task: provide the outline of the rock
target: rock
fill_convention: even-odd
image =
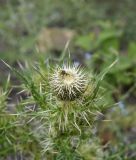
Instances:
[[[53,50],[58,51],[62,51],[64,48],[67,42],[72,40],[76,34],[75,31],[69,29],[61,28],[43,28],[38,36],[37,42],[37,46],[40,53],[41,51],[41,53]]]

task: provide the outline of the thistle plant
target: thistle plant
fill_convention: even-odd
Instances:
[[[71,66],[67,64],[66,66],[65,64],[61,67],[59,67],[59,66],[55,68],[54,72],[51,76],[51,80],[50,84],[52,88],[52,90],[60,100],[67,101],[71,101],[76,99],[80,97],[85,91],[87,87],[87,78],[85,74],[84,72],[83,74],[83,70],[79,69],[81,68],[76,66],[75,65]]]
[[[96,128],[94,124],[103,114],[101,113],[107,108],[107,104],[103,96],[105,89],[102,88],[100,84],[104,76],[113,64],[109,67],[104,72],[97,76],[84,69],[83,71],[82,67],[74,65],[76,64],[64,63],[63,65],[59,64],[56,66],[49,65],[49,63],[44,64],[40,65],[28,74],[19,72],[9,66],[8,67],[16,72],[19,76],[24,84],[23,91],[28,92],[30,96],[25,99],[19,104],[22,111],[19,110],[17,114],[27,126],[30,130],[29,135],[33,136],[38,145],[41,149],[41,155],[40,159],[45,159],[42,157],[46,157],[48,159],[57,159],[61,160],[66,159],[72,160],[73,159],[101,159],[103,158],[103,152],[99,140],[96,141],[95,136],[95,132]],[[89,151],[86,147],[84,146],[90,146]],[[91,144],[92,143],[96,145],[94,148]],[[30,140],[31,142],[31,137],[29,136]]]

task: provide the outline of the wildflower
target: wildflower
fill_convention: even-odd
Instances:
[[[50,81],[51,87],[53,91],[60,100],[64,100],[71,101],[75,100],[75,99],[80,97],[85,91],[87,86],[87,79],[85,73],[83,73],[83,71],[80,67],[73,65],[65,65],[65,64],[61,67],[56,67],[53,74],[52,73],[51,79],[51,83]]]

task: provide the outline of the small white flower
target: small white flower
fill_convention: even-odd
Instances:
[[[78,98],[85,92],[87,85],[88,82],[86,76],[83,72],[83,70],[79,67],[74,65],[70,65],[66,64],[68,65],[64,65],[61,67],[56,67],[54,71],[54,72],[51,77],[51,81],[50,84],[53,91],[59,99],[63,100],[67,100],[71,101],[76,99],[77,98]]]

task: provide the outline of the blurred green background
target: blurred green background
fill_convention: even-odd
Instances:
[[[116,59],[118,59],[117,63],[109,72],[104,79],[103,86],[109,90],[106,100],[112,104],[117,103],[116,107],[106,113],[106,117],[113,120],[112,122],[104,123],[100,124],[98,133],[102,141],[103,145],[111,143],[106,148],[107,155],[113,155],[112,159],[136,159],[136,120],[135,116],[136,98],[136,0],[126,0],[122,1],[112,0],[54,0],[0,0],[0,58],[14,67],[19,68],[18,62],[23,65],[26,63],[33,63],[36,61],[45,61],[49,58],[59,58],[67,43],[69,42],[69,48],[71,55],[71,59],[83,65],[89,70],[93,70],[95,74],[99,73]],[[3,87],[7,78],[9,71],[1,61],[0,63],[0,87]],[[20,83],[14,75],[11,75],[11,82],[14,86]],[[16,96],[14,92],[10,96]],[[65,56],[69,56],[67,52]]]

